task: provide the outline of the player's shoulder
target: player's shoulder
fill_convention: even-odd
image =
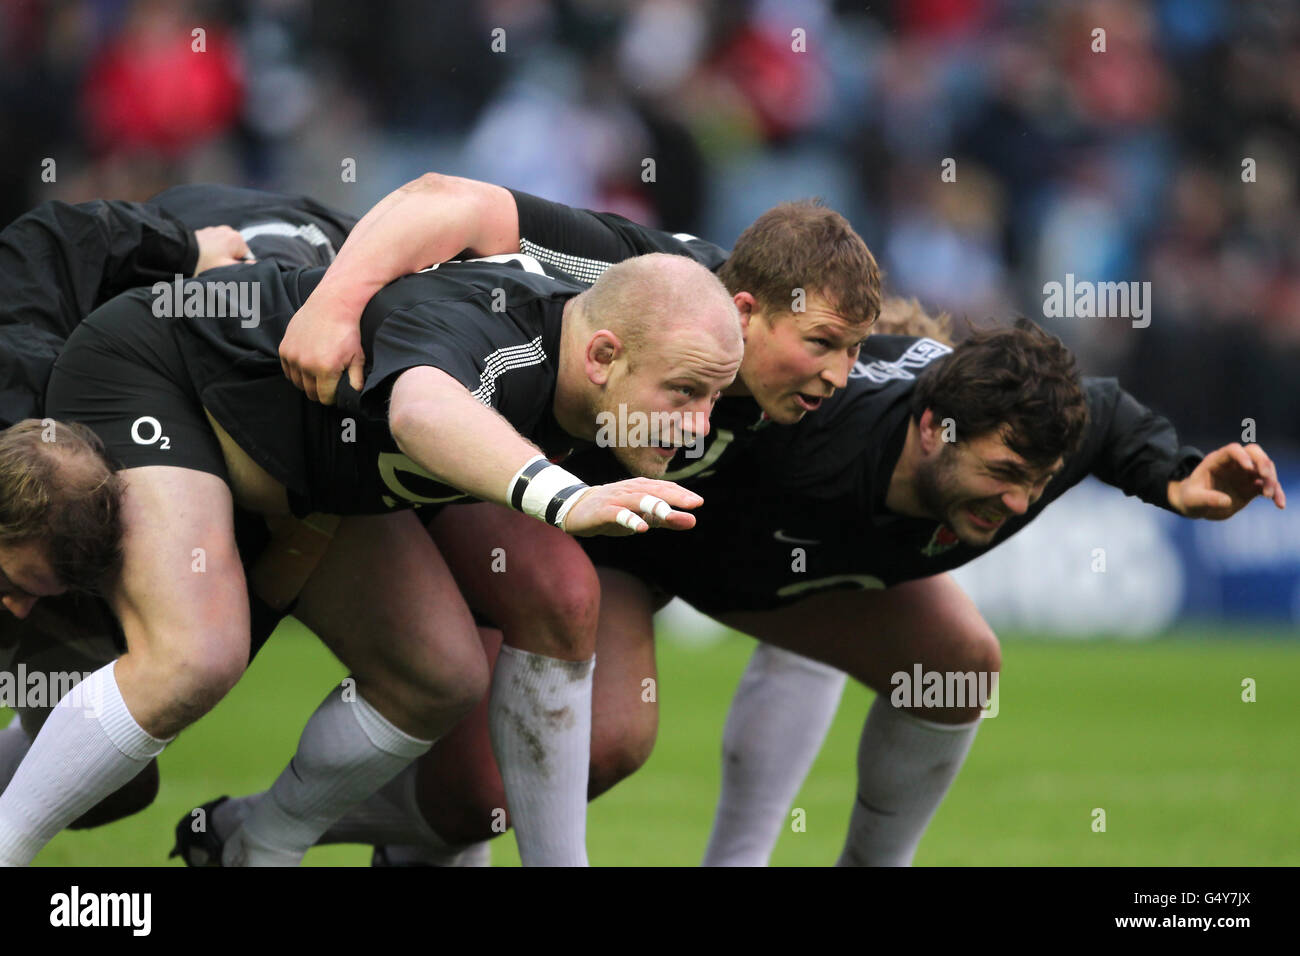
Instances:
[[[687,233],[666,231],[639,223],[617,213],[572,207],[512,189],[518,211],[521,250],[567,272],[585,284],[594,283],[605,270],[615,263],[634,256],[659,252],[687,256],[716,272],[729,255],[725,249]]]
[[[859,381],[869,385],[879,385],[891,382],[912,380],[929,365],[951,353],[952,346],[927,337],[886,334],[873,334],[864,341],[858,360],[848,375],[851,381]]]
[[[1080,384],[1086,398],[1090,405],[1097,405],[1109,402],[1114,402],[1124,391],[1117,378],[1109,377],[1081,376]]]
[[[686,232],[671,232],[637,223],[617,213],[605,212],[596,212],[591,214],[602,220],[606,225],[627,237],[632,255],[646,254],[659,252],[686,256],[716,272],[729,257],[729,251],[707,240]]]
[[[386,286],[371,300],[375,305],[388,311],[411,307],[422,302],[435,301],[488,299],[495,313],[525,305],[535,301],[566,299],[582,291],[584,286],[566,273],[529,255],[521,253],[443,263],[398,279]]]

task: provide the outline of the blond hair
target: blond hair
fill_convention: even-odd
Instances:
[[[26,418],[0,433],[0,544],[13,545],[35,542],[43,544],[56,575],[70,590],[97,591],[105,577],[119,565],[121,557],[121,481],[108,460],[101,439],[84,425]]]
[[[929,315],[915,297],[906,299],[890,295],[884,300],[879,318],[872,330],[874,334],[888,334],[930,338],[948,345],[953,345],[952,334],[952,320],[948,313],[942,311],[936,316]]]

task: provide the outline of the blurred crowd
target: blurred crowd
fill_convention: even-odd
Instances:
[[[1138,396],[1176,417],[1190,439],[1213,447],[1239,436],[1248,415],[1266,448],[1300,440],[1300,187],[1295,160],[1300,142],[1300,6],[1289,0],[916,0],[869,4],[812,0],[234,0],[6,0],[0,10],[0,161],[4,221],[46,198],[144,197],[176,181],[214,180],[307,193],[357,213],[426,169],[472,176],[728,243],[760,212],[780,200],[816,194],[850,218],[880,259],[889,289],[978,324],[1023,314],[1044,322],[1076,348],[1089,373],[1119,375]],[[1152,282],[1151,324],[1141,330],[1122,318],[1044,318],[1044,283],[1077,280]]]

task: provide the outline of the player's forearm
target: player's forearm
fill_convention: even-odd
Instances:
[[[1111,379],[1084,379],[1089,393],[1090,420],[1089,431],[1099,437],[1095,443],[1085,438],[1085,445],[1094,447],[1090,469],[1097,477],[1146,502],[1181,513],[1175,498],[1170,495],[1170,486],[1190,473],[1203,456],[1196,449],[1181,445],[1175,428],[1171,422],[1140,403]]]
[[[513,197],[503,188],[486,183],[429,173],[389,194],[359,221],[317,288],[340,308],[359,315],[371,296],[391,280],[448,260],[467,249],[479,256],[518,252],[518,222]]]
[[[443,371],[426,366],[404,372],[393,385],[388,422],[397,447],[409,458],[443,482],[483,500],[506,504],[510,481],[526,462],[541,452],[514,429],[506,419],[479,402],[461,384]]]
[[[201,251],[197,236],[176,217],[150,204],[113,200],[95,200],[62,209],[61,221],[73,210],[84,223],[67,222],[69,233],[78,237],[77,255],[84,260],[88,251],[93,262],[103,254],[103,274],[99,296],[104,300],[128,289],[173,277],[177,273],[192,275]],[[93,229],[78,227],[93,225]]]

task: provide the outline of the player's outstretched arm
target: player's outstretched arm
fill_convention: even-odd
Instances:
[[[1168,499],[1172,509],[1187,517],[1222,520],[1232,517],[1257,496],[1270,498],[1278,509],[1285,509],[1285,493],[1278,480],[1276,470],[1270,458],[1258,444],[1231,443],[1208,454],[1185,480],[1168,482]]]
[[[487,183],[429,173],[386,196],[358,222],[321,281],[290,322],[280,347],[281,364],[287,377],[313,400],[333,405],[338,379],[346,371],[355,390],[362,388],[364,360],[359,328],[361,315],[369,299],[386,284],[399,277],[448,260],[467,249],[478,256],[519,252],[518,219],[514,199],[506,189]]]
[[[464,386],[442,370],[425,365],[403,372],[393,384],[388,421],[394,439],[403,453],[441,481],[479,498],[522,510],[575,535],[624,535],[646,531],[652,526],[680,530],[694,527],[695,517],[676,508],[695,509],[704,501],[699,495],[671,482],[640,478],[591,487],[549,462],[496,411],[481,404]]]

